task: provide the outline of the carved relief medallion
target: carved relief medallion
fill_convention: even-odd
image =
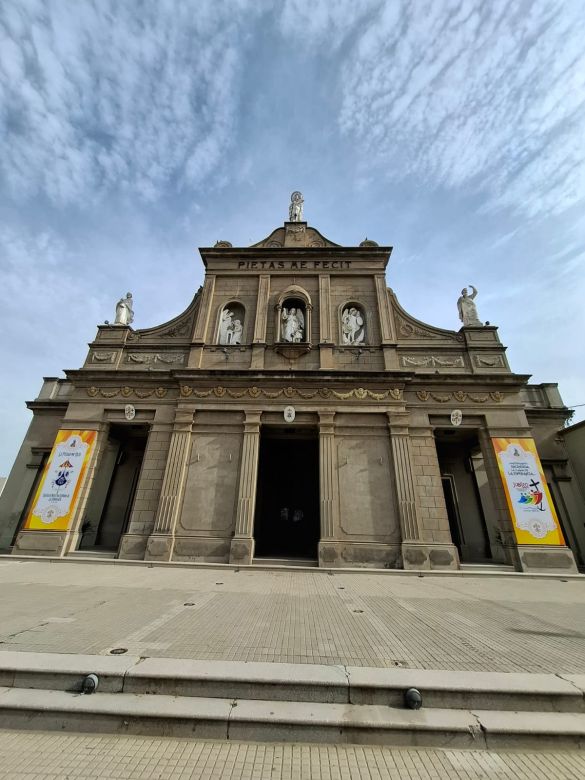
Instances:
[[[463,418],[462,411],[459,409],[454,409],[451,413],[450,417],[452,425],[456,427],[460,426]]]

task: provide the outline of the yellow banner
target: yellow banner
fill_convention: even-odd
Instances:
[[[97,431],[67,430],[59,430],[48,461],[44,468],[43,474],[34,498],[31,509],[24,525],[24,529],[67,531],[78,500],[79,493],[97,435]]]
[[[519,544],[542,545],[561,545],[565,544],[534,440],[530,438],[492,438],[501,477],[513,522],[516,539]]]

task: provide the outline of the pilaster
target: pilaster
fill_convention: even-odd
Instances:
[[[189,368],[199,368],[201,364],[203,352],[203,347],[207,333],[212,303],[215,287],[215,275],[207,274],[204,283],[201,295],[201,299],[193,336],[193,341],[188,363]]]
[[[251,564],[254,553],[254,543],[253,532],[256,498],[258,470],[261,410],[246,411],[244,426],[244,431],[235,527],[235,533],[231,543],[230,558],[230,563],[245,565]]]
[[[402,545],[403,565],[405,569],[447,569],[459,567],[459,559],[457,550],[450,539],[450,534],[440,527],[439,513],[444,507],[437,458],[431,436],[430,444],[424,442],[428,452],[417,456],[421,462],[416,464],[411,434],[408,425],[408,414],[391,412],[388,414],[399,517],[402,535]],[[434,514],[423,523],[422,511]],[[441,491],[440,496],[425,494],[429,492],[434,494]],[[417,479],[417,471],[425,472]],[[442,507],[437,507],[437,502],[442,502]],[[438,485],[432,484],[435,479]],[[425,481],[424,486],[418,483]]]
[[[332,539],[335,535],[334,531],[339,512],[339,503],[335,449],[334,422],[335,413],[331,411],[319,411],[319,463],[321,522],[321,539]]]
[[[264,368],[265,353],[266,345],[266,336],[268,309],[270,290],[270,276],[262,274],[259,278],[256,312],[253,338],[251,362],[251,369],[260,370]]]
[[[148,540],[145,560],[170,560],[172,556],[172,543],[177,519],[180,508],[185,481],[185,474],[189,455],[194,414],[193,410],[179,407],[176,413],[169,449],[157,513],[155,519],[154,530]]]

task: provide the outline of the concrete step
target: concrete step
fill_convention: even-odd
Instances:
[[[117,558],[117,551],[89,550],[84,550],[71,551],[67,555],[67,557],[78,559],[90,560],[115,559]]]
[[[504,747],[572,749],[585,747],[585,714],[483,711],[438,709],[412,711],[377,705],[361,705],[307,702],[292,702],[118,693],[98,693],[86,695],[50,690],[37,690],[0,687],[0,724],[2,728],[148,735],[260,741],[371,744],[402,746],[489,748],[494,749]]]
[[[274,566],[291,567],[318,568],[318,561],[313,559],[293,558],[256,557],[252,561],[252,565],[257,566],[267,566],[272,567]]]
[[[80,692],[83,678],[91,672],[99,676],[99,693],[124,693],[206,698],[259,700],[367,705],[402,708],[404,693],[411,686],[422,692],[424,709],[475,709],[504,711],[585,713],[585,675],[567,675],[469,672],[391,668],[348,667],[333,665],[208,661],[138,657],[129,655],[106,656],[32,653],[5,651],[0,653],[0,685],[17,688]]]

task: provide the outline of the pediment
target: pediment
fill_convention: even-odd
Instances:
[[[415,318],[403,309],[398,302],[396,297],[392,290],[388,290],[395,323],[397,340],[406,344],[411,344],[418,341],[420,342],[437,341],[460,342],[464,341],[463,335],[459,332],[439,328],[423,322]]]
[[[151,328],[134,330],[130,333],[128,338],[129,342],[138,341],[142,343],[159,343],[162,341],[167,341],[175,344],[179,342],[183,342],[190,343],[195,325],[195,321],[201,296],[201,290],[198,290],[188,308],[176,317],[160,325]]]
[[[288,247],[305,248],[313,248],[336,247],[341,246],[326,238],[316,229],[303,222],[287,222],[285,225],[274,230],[271,234],[261,241],[252,245],[255,248],[264,248],[271,249]]]

